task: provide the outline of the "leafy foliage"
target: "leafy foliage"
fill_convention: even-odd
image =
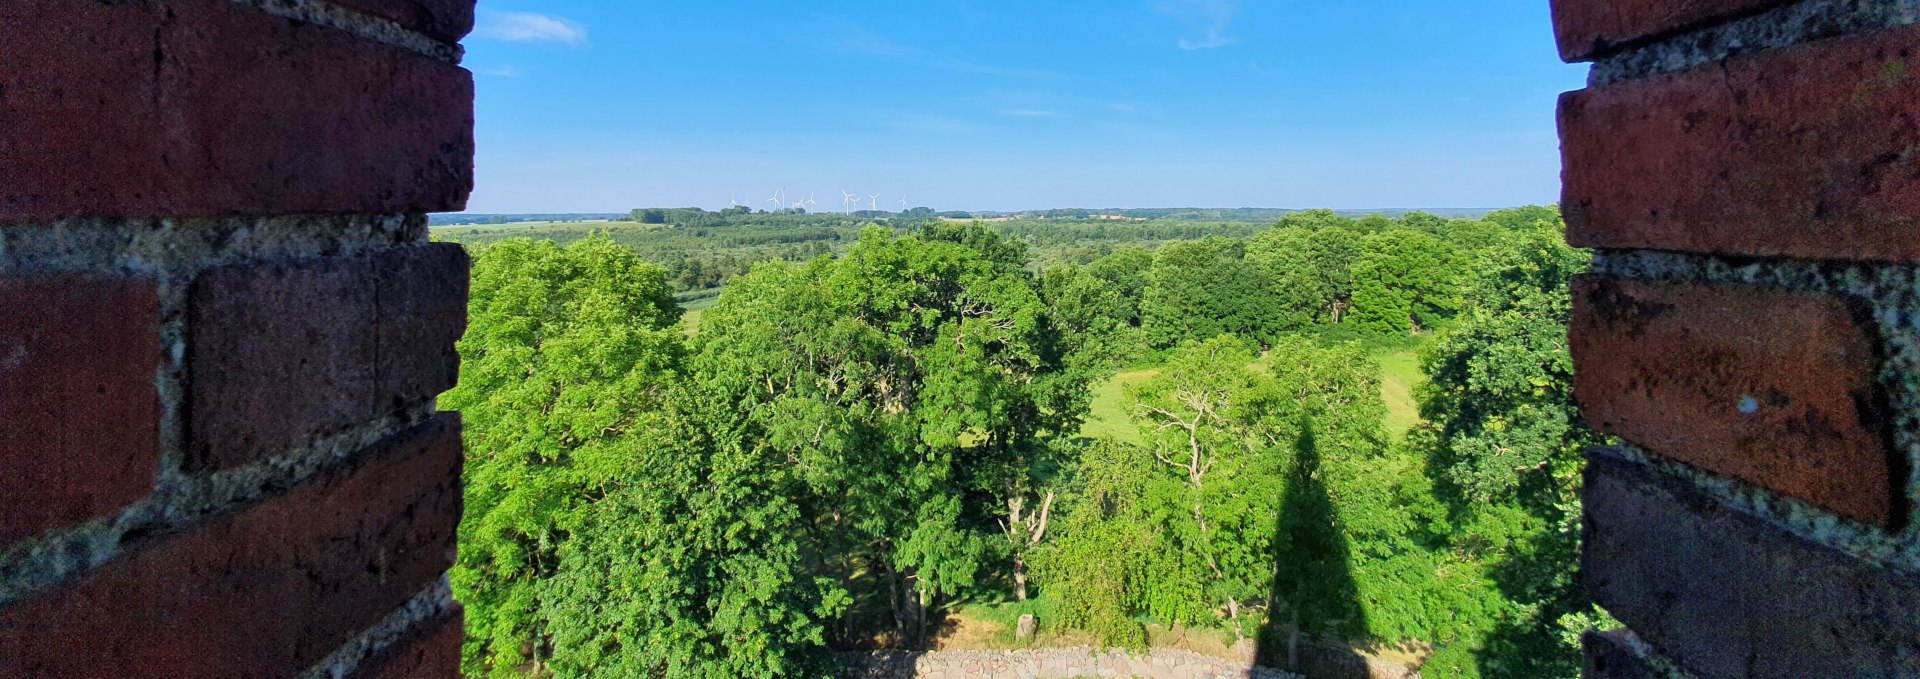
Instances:
[[[816,675],[829,669],[822,622],[846,607],[846,593],[829,581],[810,576],[801,541],[806,520],[791,497],[795,482],[766,448],[740,438],[739,428],[711,414],[725,412],[722,403],[683,392],[674,394],[660,432],[648,440],[626,474],[586,511],[582,528],[560,548],[556,573],[543,586],[541,614],[553,633],[554,656],[550,668],[558,677],[712,677]]]
[[[560,545],[584,525],[587,507],[644,452],[646,435],[659,427],[656,415],[683,359],[679,333],[672,327],[680,313],[666,287],[662,270],[609,241],[589,239],[563,249],[548,242],[506,241],[483,250],[473,264],[469,331],[458,345],[464,361],[460,385],[442,397],[441,405],[464,412],[467,450],[465,518],[460,527],[460,552],[451,578],[457,595],[466,605],[469,634],[465,666],[469,674],[511,675],[524,662],[540,663],[543,638],[552,631],[538,617],[540,585],[554,576]]]
[[[1024,508],[1041,506],[1045,471],[1054,466],[1055,441],[1076,430],[1085,411],[1090,374],[1068,363],[1065,342],[1026,272],[1022,248],[978,227],[930,227],[918,237],[901,238],[881,229],[868,230],[844,258],[821,258],[806,265],[765,264],[737,282],[703,320],[713,330],[699,335],[701,373],[744,414],[748,434],[788,460],[807,487],[801,498],[818,552],[848,555],[837,576],[849,582],[860,564],[890,580],[888,598],[898,636],[916,642],[924,633],[924,610],[938,598],[972,586],[990,555],[988,526],[1020,524],[1033,518]],[[1014,569],[1026,546],[1015,542]],[[1029,530],[1028,545],[1045,535]]]
[[[1199,241],[1169,244],[1158,250],[1140,306],[1149,341],[1156,347],[1167,348],[1188,340],[1206,340],[1226,333],[1261,340],[1296,319],[1282,319],[1283,308],[1270,293],[1272,282],[1266,270],[1247,260],[1244,242],[1212,236]]]
[[[1254,640],[1265,662],[1293,665],[1303,647],[1428,646],[1425,677],[1572,676],[1572,630],[1609,623],[1573,582],[1580,448],[1598,440],[1575,420],[1565,339],[1568,282],[1588,256],[1565,246],[1552,208],[1521,208],[1466,221],[1422,213],[1356,218],[1325,210],[1287,213],[1270,229],[1224,236],[1200,214],[1141,221],[952,222],[923,209],[903,216],[766,214],[642,209],[613,237],[580,230],[564,245],[507,238],[479,227],[462,384],[441,403],[467,413],[468,506],[453,583],[470,621],[463,669],[470,675],[683,677],[814,676],[831,672],[830,648],[923,645],[937,611],[956,602],[1006,600],[1117,645],[1144,646],[1148,623],[1205,628]],[[1383,429],[1382,377],[1368,347],[1428,344],[1418,396],[1423,422],[1402,438]],[[1124,397],[1138,444],[1079,438],[1092,383],[1124,365],[1140,382]],[[672,291],[727,284],[691,339],[683,334]],[[701,249],[718,238],[735,239],[723,255]]]
[[[1421,231],[1397,229],[1368,236],[1352,266],[1354,321],[1371,330],[1383,333],[1418,332],[1435,328],[1454,314],[1459,304],[1455,269],[1459,255],[1451,245]]]
[[[1457,675],[1500,677],[1571,676],[1578,671],[1577,648],[1557,632],[1566,621],[1606,621],[1578,585],[1569,566],[1578,551],[1578,487],[1582,465],[1579,450],[1601,440],[1579,424],[1571,392],[1572,366],[1566,343],[1570,278],[1587,267],[1587,253],[1564,246],[1557,217],[1534,222],[1498,249],[1468,298],[1474,301],[1455,328],[1441,337],[1425,363],[1429,381],[1421,396],[1423,417],[1429,422],[1429,469],[1439,498],[1446,502],[1458,526],[1451,537],[1455,550],[1482,564],[1506,599],[1471,636],[1480,636],[1475,667],[1458,662]]]

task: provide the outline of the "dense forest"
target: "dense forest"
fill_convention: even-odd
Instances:
[[[1264,664],[1288,668],[1313,649],[1391,650],[1419,660],[1424,677],[1576,677],[1578,632],[1608,622],[1577,587],[1579,449],[1598,441],[1575,420],[1566,343],[1567,284],[1590,257],[1565,245],[1557,210],[1525,207],[1456,220],[1419,212],[1355,217],[1322,210],[1287,213],[1276,222],[1001,220],[737,213],[703,225],[691,214],[636,215],[618,228],[581,224],[436,229],[475,254],[461,384],[440,405],[466,414],[467,504],[453,584],[468,613],[465,669],[471,676],[810,677],[830,673],[836,649],[927,647],[952,615],[1035,616],[1048,633],[1137,649],[1165,630],[1183,630],[1254,648]],[[1390,432],[1375,348],[1418,347],[1417,425]],[[1095,389],[1124,369],[1146,376],[1122,390],[1127,437],[1087,433]],[[691,332],[680,301],[691,292],[717,296]]]

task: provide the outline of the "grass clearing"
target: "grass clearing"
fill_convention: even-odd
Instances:
[[[1088,415],[1080,433],[1082,437],[1110,439],[1121,443],[1138,444],[1142,441],[1139,432],[1129,417],[1130,402],[1126,393],[1127,388],[1146,382],[1161,372],[1158,368],[1123,371],[1094,387]],[[1391,436],[1400,437],[1421,420],[1413,391],[1424,379],[1420,372],[1418,347],[1378,350],[1371,355],[1382,367],[1381,391],[1388,412],[1382,424]],[[1257,361],[1252,365],[1257,369],[1264,369],[1264,364]]]
[[[1420,421],[1417,402],[1412,392],[1424,379],[1420,372],[1418,348],[1377,351],[1373,356],[1382,368],[1381,390],[1387,409],[1387,414],[1383,424],[1389,434],[1396,437],[1402,436]]]
[[[1128,416],[1130,404],[1126,391],[1128,387],[1146,382],[1160,373],[1159,368],[1121,372],[1096,386],[1093,391],[1088,416],[1081,430],[1081,435],[1090,438],[1107,438],[1121,443],[1138,444],[1141,440],[1140,433]]]
[[[689,337],[696,335],[699,331],[701,319],[705,310],[715,305],[719,297],[709,297],[681,304],[684,311],[681,322],[685,334]]]

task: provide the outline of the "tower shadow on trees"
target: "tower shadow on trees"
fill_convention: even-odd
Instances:
[[[1311,679],[1366,678],[1366,659],[1351,650],[1348,640],[1364,636],[1367,621],[1352,568],[1351,545],[1338,523],[1334,504],[1321,473],[1321,449],[1311,423],[1303,422],[1295,439],[1273,543],[1274,564],[1267,619],[1256,637],[1255,657],[1258,664],[1299,673]]]

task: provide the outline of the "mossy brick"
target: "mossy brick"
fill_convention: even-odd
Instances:
[[[1863,303],[1844,296],[1726,284],[1671,283],[1585,275],[1573,285],[1574,309],[1569,332],[1575,367],[1575,395],[1588,425],[1666,457],[1762,486],[1860,522],[1894,529],[1902,522],[1905,475],[1898,452],[1892,448],[1887,397],[1877,382],[1880,351]]]
[[[1920,262],[1920,24],[1738,56],[1715,66],[1664,74],[1568,93],[1560,101],[1560,127],[1565,166],[1563,205],[1571,244],[1612,249],[1641,248],[1723,255]]]

